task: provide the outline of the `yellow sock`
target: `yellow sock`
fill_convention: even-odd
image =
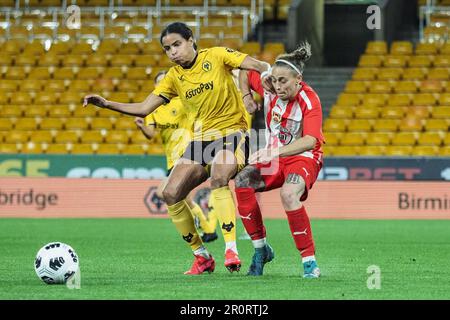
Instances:
[[[172,220],[176,228],[181,235],[184,240],[188,243],[193,251],[199,249],[203,244],[201,239],[198,234],[196,229],[191,211],[188,205],[185,200],[183,200],[171,206],[168,205],[168,213]]]
[[[213,233],[215,230],[215,224],[213,225],[211,225],[207,218],[205,216],[202,210],[199,205],[194,202],[193,203],[193,207],[190,208],[193,215],[199,218],[200,224],[201,227],[204,233]]]
[[[214,197],[213,197],[210,195],[208,202],[208,206],[209,210],[208,215],[208,221],[211,227],[215,229],[214,230],[216,229],[217,221],[218,220],[214,202]]]
[[[211,196],[213,199],[214,208],[217,215],[225,242],[236,242],[236,212],[235,205],[233,196],[231,191],[228,186],[225,186],[211,191]]]

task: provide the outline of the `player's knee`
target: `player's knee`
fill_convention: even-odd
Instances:
[[[305,185],[303,184],[297,184],[299,185],[291,186],[283,186],[280,191],[280,194],[283,205],[288,210],[293,207],[297,207],[301,202],[300,203],[300,198],[303,193],[305,189]]]
[[[164,200],[168,205],[172,205],[182,200],[180,193],[176,188],[170,186],[166,186],[162,192],[162,196]]]
[[[226,186],[228,186],[229,179],[226,175],[220,174],[211,177],[211,186],[213,189],[220,188]]]
[[[248,175],[245,171],[245,168],[244,170],[237,174],[235,178],[235,186],[238,188],[249,188],[250,186],[250,181]]]

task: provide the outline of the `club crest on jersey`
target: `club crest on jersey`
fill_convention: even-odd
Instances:
[[[205,72],[209,72],[212,68],[212,64],[208,61],[205,61],[204,63],[203,61],[202,68]]]
[[[290,131],[286,128],[282,127],[280,127],[280,130],[278,136],[279,140],[283,145],[287,145],[288,144],[292,141],[293,137],[293,136]]]

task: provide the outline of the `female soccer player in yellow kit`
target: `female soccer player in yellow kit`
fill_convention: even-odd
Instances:
[[[234,199],[227,183],[245,166],[248,153],[247,125],[242,99],[233,81],[230,70],[237,68],[259,71],[262,75],[262,83],[269,89],[268,69],[270,65],[228,48],[216,47],[197,51],[192,31],[183,23],[177,22],[169,25],[162,31],[160,41],[168,57],[178,65],[171,68],[166,76],[150,95],[142,103],[121,103],[109,101],[98,95],[89,95],[85,97],[83,105],[91,104],[126,114],[144,117],[155,111],[158,107],[179,95],[187,112],[194,115],[193,141],[188,145],[185,152],[173,168],[163,192],[164,198],[168,206],[168,212],[179,233],[192,249],[195,258],[192,267],[185,274],[198,274],[214,271],[215,261],[206,248],[198,234],[190,211],[185,199],[190,192],[210,176],[215,208],[224,234],[226,244],[225,265],[230,271],[239,270],[241,263],[237,254],[235,229],[236,223]]]
[[[188,114],[185,113],[181,100],[178,97],[171,100],[171,102],[144,118],[136,117],[135,122],[137,126],[148,139],[152,139],[159,131],[165,150],[168,174],[169,175],[177,159],[180,158],[191,139],[191,135],[189,123],[191,122]],[[186,201],[191,210],[193,216],[198,218],[199,224],[203,231],[202,240],[205,242],[210,242],[217,239],[217,234],[215,231],[217,221],[214,210],[210,211],[206,219],[202,209],[188,196]],[[164,179],[157,188],[156,195],[163,199],[162,191],[168,179]],[[163,79],[167,72],[162,70],[155,76],[155,86]]]

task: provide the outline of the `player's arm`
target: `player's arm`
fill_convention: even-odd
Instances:
[[[269,91],[267,92],[275,93],[275,91],[272,82],[270,78],[271,68],[270,64],[266,62],[258,60],[250,56],[246,56],[240,66],[241,69],[257,71],[260,75],[261,81],[261,83],[265,90]]]
[[[138,103],[121,103],[107,100],[99,95],[88,95],[84,97],[83,103],[83,107],[87,106],[88,104],[92,104],[96,106],[101,108],[105,108],[121,113],[134,116],[144,117],[151,113],[155,110],[161,105],[167,101],[163,98],[152,93],[142,102]]]
[[[246,108],[249,113],[251,114],[258,110],[260,110],[260,106],[254,101],[253,96],[251,92],[252,88],[254,90],[249,80],[249,75],[247,71],[245,70],[240,70],[239,73],[239,86],[243,101]]]
[[[155,127],[155,123],[152,123],[146,124],[144,119],[143,118],[137,117],[134,122],[144,135],[147,139],[151,140],[154,136],[156,133]]]

